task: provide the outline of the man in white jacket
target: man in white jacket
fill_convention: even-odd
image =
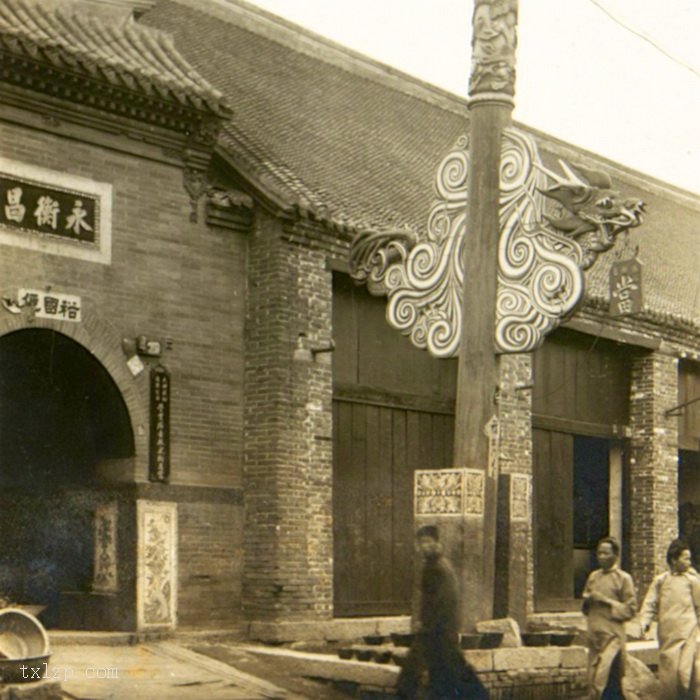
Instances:
[[[674,540],[668,548],[667,555],[669,570],[656,577],[650,586],[644,600],[640,615],[641,628],[645,633],[654,619],[658,621],[657,633],[659,645],[659,680],[662,686],[662,700],[700,700],[700,647],[699,643],[700,605],[700,577],[692,567],[691,550],[680,540]]]

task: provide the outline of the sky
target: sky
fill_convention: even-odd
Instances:
[[[519,11],[515,120],[679,187],[700,194],[700,0],[520,0]],[[363,54],[458,95],[466,96],[470,65],[472,0],[251,0],[247,1]]]

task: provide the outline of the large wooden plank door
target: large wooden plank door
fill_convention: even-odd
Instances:
[[[336,344],[333,360],[334,411],[333,430],[334,615],[341,616],[408,614],[411,604],[413,564],[413,474],[416,469],[435,469],[451,467],[457,360],[438,360],[415,348],[408,339],[389,326],[385,317],[386,299],[371,296],[364,287],[358,287],[347,275],[335,273],[333,290],[333,333]]]
[[[551,611],[568,609],[574,597],[573,545],[573,436],[565,433],[534,429],[533,433],[534,505],[535,533],[535,601],[537,609]]]
[[[334,615],[342,616],[409,614],[411,604],[413,560],[413,473],[415,469],[443,468],[449,465],[454,420],[452,415],[339,399],[334,400],[334,465],[333,488],[334,530]]]

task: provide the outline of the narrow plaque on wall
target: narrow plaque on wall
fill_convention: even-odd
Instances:
[[[168,482],[170,473],[170,407],[171,385],[170,375],[167,369],[159,365],[151,370],[150,395],[150,439],[149,480],[157,482]]]

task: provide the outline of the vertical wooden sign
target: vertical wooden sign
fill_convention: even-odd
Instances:
[[[633,315],[643,310],[642,274],[642,264],[637,258],[616,262],[611,266],[610,275],[610,312],[611,316]]]
[[[171,380],[169,372],[165,367],[159,365],[151,370],[150,381],[150,434],[149,457],[149,480],[157,482],[168,482],[170,474],[170,414]]]

